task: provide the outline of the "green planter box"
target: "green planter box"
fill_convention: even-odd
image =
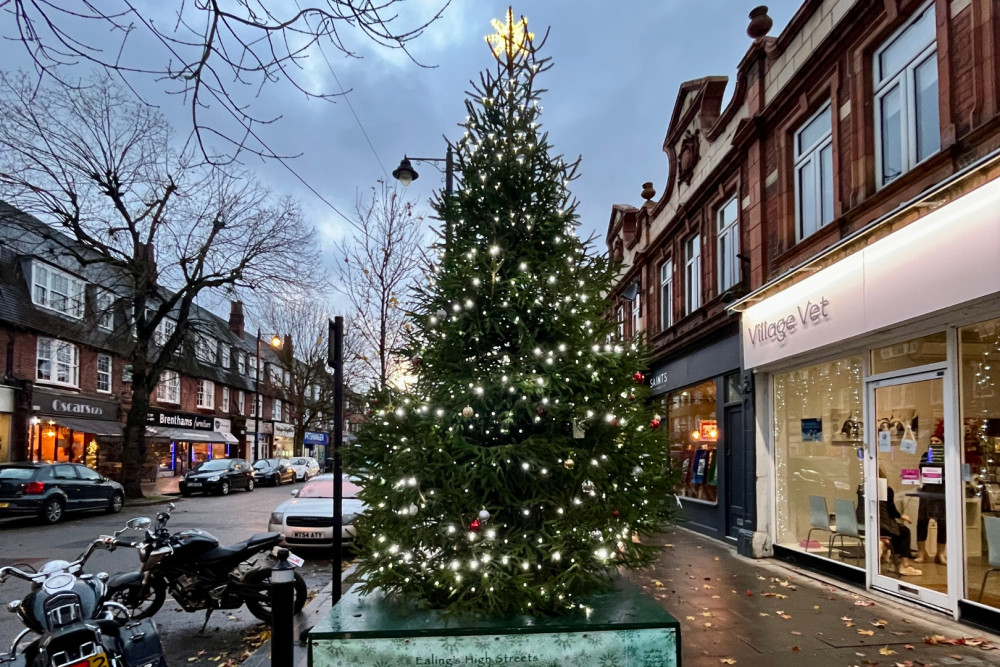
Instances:
[[[309,633],[309,665],[316,667],[491,667],[495,665],[544,667],[592,665],[611,667],[674,667],[680,665],[680,623],[634,585],[617,578],[611,591],[591,598],[588,603],[593,610],[589,617],[582,614],[553,618],[521,616],[498,619],[444,616],[433,610],[419,610],[403,602],[391,601],[380,595],[360,596],[356,584]]]

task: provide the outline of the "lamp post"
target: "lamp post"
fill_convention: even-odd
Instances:
[[[261,371],[261,331],[258,327],[256,339],[256,368],[254,388],[254,402],[253,406],[254,416],[254,461],[258,460],[260,451],[259,442],[259,430],[260,414],[262,410],[262,404],[260,400],[259,388]],[[275,349],[281,349],[282,345],[282,338],[277,334],[273,334],[270,340],[271,347]]]
[[[449,144],[445,158],[425,158],[404,156],[397,168],[393,170],[392,175],[405,187],[418,178],[419,174],[412,166],[411,162],[445,162],[445,190],[446,200],[450,200],[454,192],[453,184],[454,176],[453,151]],[[445,235],[446,243],[450,245],[450,228],[445,220]]]

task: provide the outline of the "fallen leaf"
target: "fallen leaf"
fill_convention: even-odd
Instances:
[[[882,619],[878,619],[876,620],[871,622],[872,625],[876,627],[884,627],[887,625],[887,621]]]
[[[856,606],[861,606],[865,607],[874,606],[875,603],[872,601],[862,600],[858,600],[854,602]]]
[[[715,557],[714,558],[715,561],[719,561],[721,559],[717,556]]]
[[[752,596],[753,596],[753,594],[748,588],[745,593],[745,595],[749,597]]]
[[[801,649],[797,646],[793,646],[791,650],[794,652],[799,652]]]
[[[760,612],[760,616],[765,617],[771,615],[768,613],[764,612]]]
[[[697,619],[693,616],[689,616],[686,616],[686,620],[693,621],[694,621]]]
[[[962,661],[963,660],[963,656],[956,654],[949,654],[951,658],[958,661]]]
[[[736,660],[732,658],[723,658],[719,660],[721,664],[729,665],[733,665],[736,664]]]
[[[653,582],[654,586],[659,587],[657,588],[663,587],[663,583],[661,581],[657,580],[653,580]]]
[[[853,620],[851,617],[843,616],[840,620],[847,622],[849,622]]]
[[[711,622],[706,622],[705,624],[704,622],[704,627],[709,628],[713,627]]]
[[[779,614],[779,616],[783,619],[787,620],[791,618],[791,616],[787,614]]]
[[[859,635],[869,636],[873,636],[874,635],[874,631],[872,630],[860,629],[857,631]]]
[[[665,544],[664,547],[669,548],[674,548],[674,545],[672,544]]]
[[[884,655],[886,656],[896,654],[897,652],[891,649],[887,645],[882,648],[878,650],[880,655]]]
[[[702,613],[700,615],[704,617],[711,617],[713,616],[712,612],[708,611],[704,612],[700,612]]]
[[[913,645],[907,644],[908,645],[904,645],[904,649],[909,650],[915,650],[915,648]]]
[[[865,654],[860,652],[856,652],[856,656],[860,657],[864,657],[867,655]]]
[[[800,636],[802,633],[799,631],[791,631],[791,634],[798,636]]]
[[[714,588],[712,586],[708,584],[705,584],[701,587],[704,589],[710,589]]]
[[[845,624],[847,628],[850,628],[855,626],[856,624],[852,622],[849,622]]]

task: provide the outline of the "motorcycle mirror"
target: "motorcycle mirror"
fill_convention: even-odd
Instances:
[[[13,600],[7,604],[7,608],[8,612],[15,614],[21,603],[21,600]]]
[[[176,505],[175,504],[171,502],[172,503],[168,503],[168,506],[170,510],[171,510],[175,509]]]
[[[127,522],[126,527],[130,529],[134,529],[141,530],[146,528],[150,525],[151,521],[148,517],[138,517],[131,519]]]

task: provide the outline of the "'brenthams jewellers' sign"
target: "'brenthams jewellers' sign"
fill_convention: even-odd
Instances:
[[[830,302],[824,297],[820,297],[817,302],[810,301],[796,306],[796,312],[788,314],[784,317],[762,321],[748,328],[746,334],[752,346],[760,345],[773,342],[782,343],[790,336],[810,326],[814,326],[829,318],[828,309]]]

